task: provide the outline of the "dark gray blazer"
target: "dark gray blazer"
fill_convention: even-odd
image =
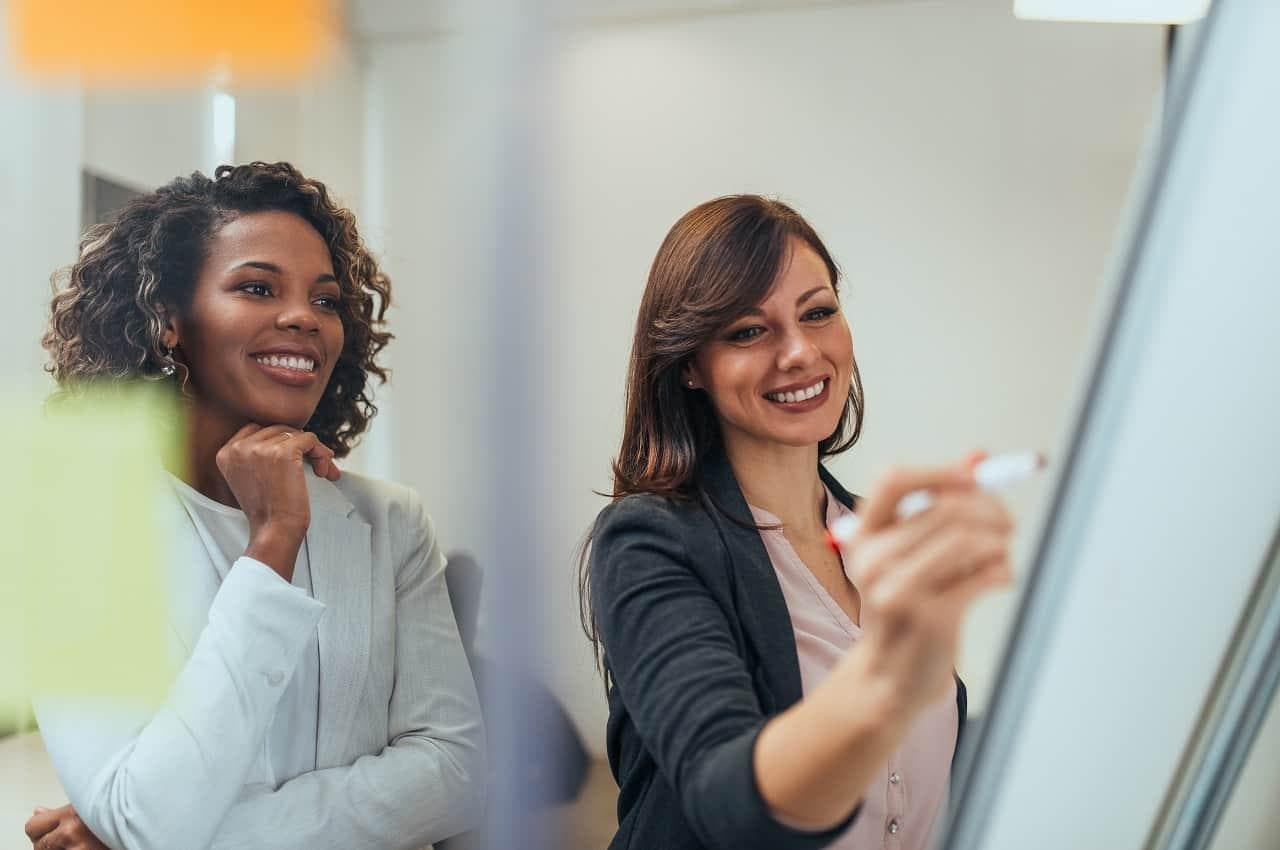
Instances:
[[[700,499],[684,503],[654,495],[630,495],[606,507],[596,520],[589,562],[591,597],[610,677],[607,749],[612,771],[619,785],[618,830],[609,848],[636,850],[796,850],[825,847],[845,830],[857,812],[833,829],[818,833],[793,829],[773,819],[755,784],[752,758],[755,738],[768,720],[802,698],[800,670],[790,616],[777,578],[738,484],[723,453],[707,460],[699,477]],[[836,497],[852,508],[855,499],[821,466],[821,477]],[[957,678],[957,700],[961,727],[966,714],[966,690]]]

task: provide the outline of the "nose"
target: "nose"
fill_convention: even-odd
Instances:
[[[816,343],[799,327],[790,330],[782,337],[778,354],[778,368],[783,371],[788,371],[807,368],[814,364],[821,357]]]
[[[277,317],[276,323],[277,329],[294,331],[309,334],[315,334],[319,332],[320,325],[314,311],[313,305],[308,301],[294,302],[283,305]]]

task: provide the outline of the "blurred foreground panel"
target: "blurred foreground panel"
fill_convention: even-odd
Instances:
[[[331,1],[323,0],[49,0],[9,0],[14,57],[20,72],[43,78],[73,78],[85,84],[170,86],[207,80],[212,72],[234,75],[238,83],[256,77],[276,80],[300,76],[314,68],[332,46],[338,24]]]
[[[164,483],[162,458],[176,437],[161,425],[177,421],[175,412],[151,394],[114,394],[71,402],[46,414],[33,398],[4,398],[5,417],[0,422],[0,444],[6,448],[4,486],[0,493],[0,703],[0,712],[13,716],[31,695],[104,695],[159,699],[170,681],[167,598],[163,561],[168,555],[170,534],[159,519]]]

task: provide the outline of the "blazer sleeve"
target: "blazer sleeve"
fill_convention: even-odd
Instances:
[[[286,782],[277,789],[251,785],[226,816],[213,841],[213,848],[337,850],[355,847],[419,848],[476,826],[483,814],[486,766],[482,720],[474,682],[457,632],[445,580],[445,562],[431,522],[415,494],[409,496],[407,527],[392,530],[406,544],[397,569],[395,679],[389,710],[389,742],[380,753],[360,757],[350,765],[313,771]]]
[[[813,833],[788,826],[773,817],[756,784],[753,759],[755,740],[767,721],[753,688],[752,677],[736,643],[728,616],[699,575],[699,569],[722,569],[721,564],[692,564],[688,527],[663,499],[630,496],[605,511],[596,527],[590,558],[591,597],[609,670],[616,688],[646,748],[680,800],[685,819],[703,845],[728,850],[798,850],[825,847],[841,833],[856,814],[832,829]]]
[[[36,714],[47,751],[73,807],[92,831],[108,846],[128,850],[167,850],[174,847],[205,848],[240,794],[247,773],[259,755],[277,704],[325,607],[287,583],[259,561],[243,557],[234,564],[210,605],[207,622],[161,708],[107,699],[37,699]]]

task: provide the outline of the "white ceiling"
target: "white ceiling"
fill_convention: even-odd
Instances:
[[[609,23],[718,14],[730,14],[765,10],[917,2],[922,0],[559,0],[543,0],[561,7],[563,16],[574,22]],[[348,20],[351,36],[357,40],[413,39],[433,36],[448,32],[460,13],[458,5],[469,0],[346,0]],[[500,9],[505,5],[499,2],[492,4]]]

